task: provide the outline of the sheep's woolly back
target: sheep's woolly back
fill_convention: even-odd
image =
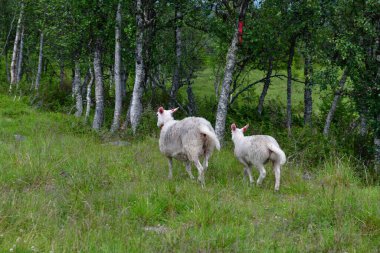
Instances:
[[[215,142],[216,136],[210,123],[206,119],[195,117],[189,117],[179,121],[173,120],[166,122],[161,131],[159,143],[160,151],[167,156],[186,161],[187,160],[194,161],[200,156],[205,154],[207,152],[211,153],[215,147],[220,148],[219,142]]]
[[[255,165],[256,164],[264,164],[267,160],[271,160],[280,163],[282,166],[286,161],[286,157],[284,152],[282,151],[277,142],[273,137],[265,135],[256,135],[244,137],[243,134],[239,134],[233,137],[233,141],[235,145],[235,154],[238,159],[247,163]]]

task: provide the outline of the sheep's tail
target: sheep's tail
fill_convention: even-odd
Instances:
[[[277,155],[278,158],[277,162],[281,163],[279,164],[281,165],[285,164],[286,160],[286,156],[283,150],[276,145],[275,145],[272,143],[271,142],[268,146],[269,150],[270,150]]]
[[[206,135],[213,141],[215,146],[217,150],[220,150],[220,143],[215,133],[208,128],[207,126],[201,125],[199,129],[201,133]]]

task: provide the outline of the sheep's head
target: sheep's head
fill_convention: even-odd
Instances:
[[[232,137],[237,136],[237,135],[244,136],[244,134],[248,128],[249,126],[249,124],[248,124],[242,128],[241,129],[237,128],[236,124],[234,122],[231,126],[231,131]]]
[[[171,110],[166,110],[162,107],[159,107],[157,111],[157,126],[161,128],[163,127],[165,123],[169,121],[174,119],[172,115],[172,114],[178,110],[178,108],[170,109]]]

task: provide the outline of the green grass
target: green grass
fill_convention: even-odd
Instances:
[[[333,157],[317,168],[306,168],[307,161],[292,160],[283,168],[281,189],[279,193],[274,192],[274,176],[270,169],[262,187],[251,187],[243,176],[243,168],[234,158],[230,142],[221,152],[215,152],[206,175],[206,188],[202,189],[198,183],[189,179],[183,165],[178,162],[174,162],[174,180],[167,180],[167,162],[158,149],[158,130],[154,128],[152,135],[129,140],[131,144],[125,147],[116,147],[104,144],[99,135],[90,131],[81,121],[62,114],[39,112],[29,107],[23,102],[0,96],[0,252],[29,252],[203,252],[378,252],[380,244],[380,186],[364,186],[353,171],[349,158]],[[304,180],[302,174],[304,170],[314,171],[311,180]],[[14,134],[22,134],[25,138],[22,142],[15,139]],[[160,228],[160,232],[150,231]]]

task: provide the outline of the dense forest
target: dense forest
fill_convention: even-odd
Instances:
[[[289,137],[297,134],[297,129],[311,128],[310,135],[322,135],[338,143],[336,147],[348,150],[371,167],[378,167],[380,159],[379,53],[380,5],[377,0],[361,1],[280,1],[276,0],[256,1],[153,1],[149,0],[127,1],[27,1],[1,0],[0,24],[1,70],[0,77],[2,91],[16,97],[28,96],[31,104],[51,110],[68,112],[84,118],[95,130],[108,129],[112,132],[131,130],[133,134],[138,133],[144,113],[161,105],[168,107],[179,107],[184,115],[200,115],[215,123],[215,129],[219,139],[223,141],[226,122],[244,123],[250,121],[271,125],[282,132],[286,130]],[[278,92],[278,96],[284,98],[285,104],[277,100],[265,103],[267,94],[277,82],[286,83],[286,88]],[[198,75],[207,70],[208,78],[199,85]],[[302,108],[294,102],[294,97],[303,97]],[[294,90],[294,84],[302,84],[303,90]],[[313,104],[313,99],[320,101],[319,105]],[[193,92],[196,84],[199,92]]]

